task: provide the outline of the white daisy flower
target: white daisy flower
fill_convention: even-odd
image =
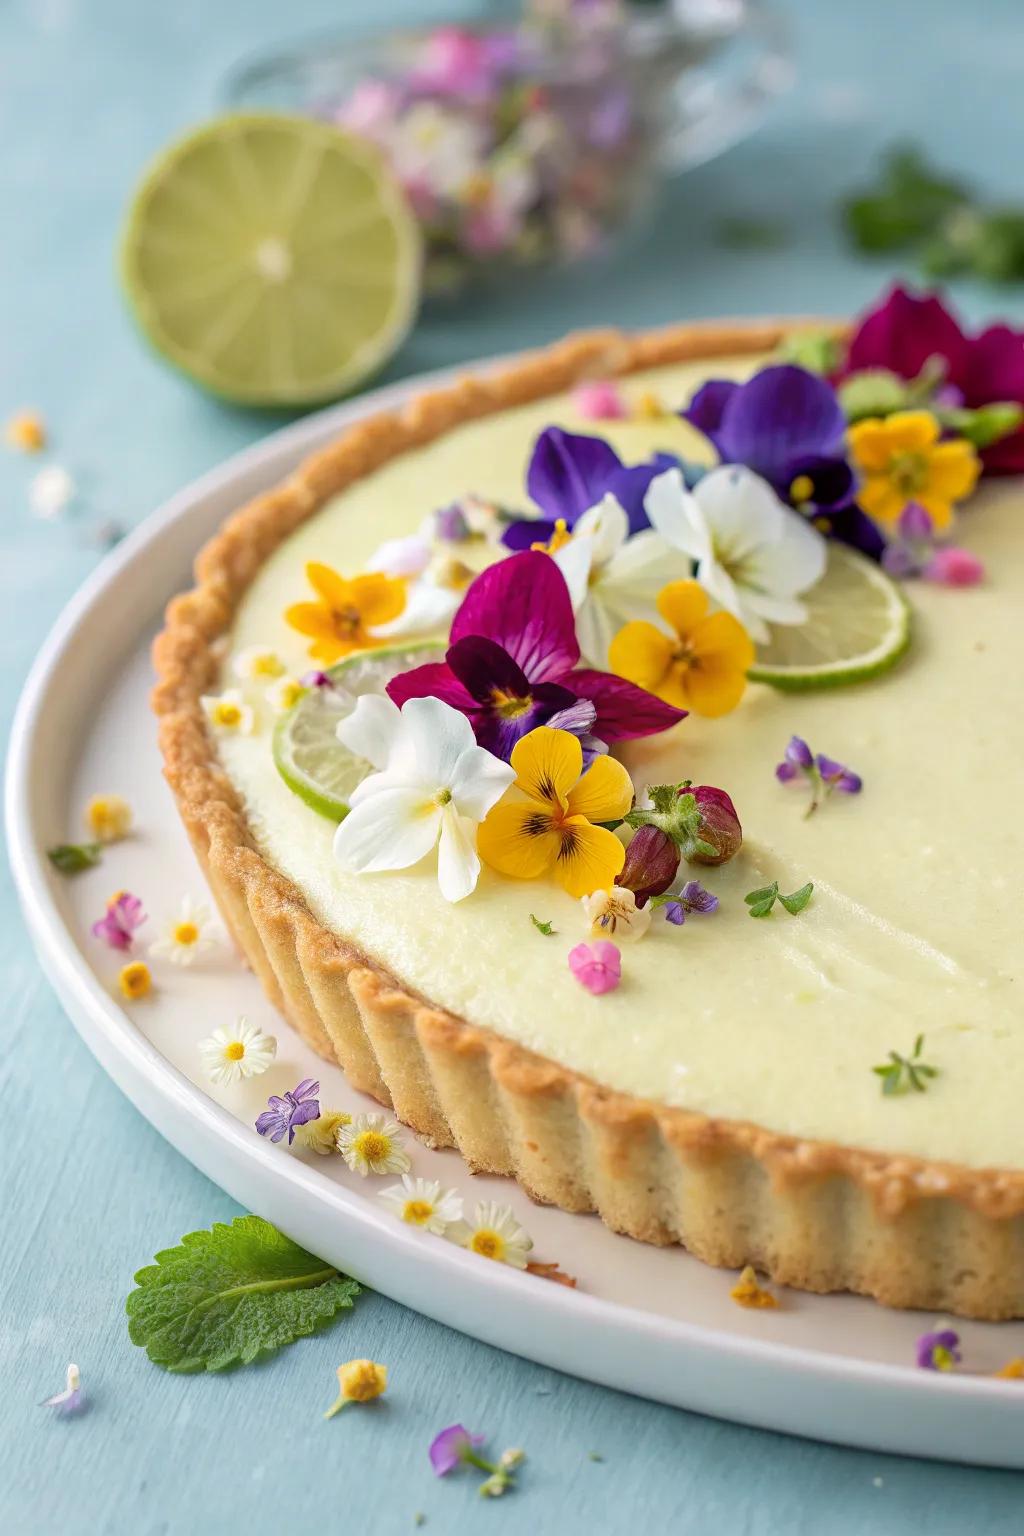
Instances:
[[[371,1172],[377,1174],[405,1174],[411,1166],[411,1160],[403,1148],[403,1134],[398,1124],[383,1114],[358,1115],[350,1124],[340,1127],[336,1135],[337,1146],[351,1170],[365,1176]]]
[[[436,1235],[443,1235],[449,1227],[463,1219],[463,1201],[455,1190],[443,1190],[439,1182],[412,1177],[406,1173],[401,1182],[382,1191],[379,1198],[401,1221],[423,1228]]]
[[[352,1116],[344,1112],[327,1110],[321,1113],[319,1117],[295,1128],[295,1141],[324,1157],[338,1151],[337,1138],[338,1130],[352,1123]]]
[[[288,713],[308,691],[307,687],[297,678],[286,673],[277,679],[265,692],[265,698],[275,713]]]
[[[599,890],[582,898],[581,903],[586,918],[590,925],[590,934],[594,937],[608,937],[613,935],[617,941],[640,938],[646,933],[651,921],[651,909],[649,904],[643,907],[637,907],[635,892],[614,885],[610,890]]]
[[[489,1202],[482,1202],[477,1205],[473,1223],[462,1222],[448,1234],[456,1242],[483,1257],[521,1269],[526,1269],[527,1256],[533,1245],[529,1235],[516,1219],[510,1206]]]
[[[277,1045],[276,1038],[267,1034],[257,1026],[249,1024],[243,1015],[233,1026],[219,1028],[209,1037],[199,1043],[199,1051],[204,1071],[211,1082],[221,1085],[233,1083],[264,1073],[276,1057]]]
[[[150,945],[150,954],[182,966],[189,966],[196,957],[214,947],[214,941],[211,931],[213,925],[211,911],[207,905],[195,902],[188,896],[184,896],[181,902],[177,917],[168,924],[162,936]]]
[[[231,688],[218,695],[203,695],[199,701],[210,724],[215,731],[227,734],[251,734],[255,726],[255,715],[251,706],[246,703],[240,689]]]
[[[269,682],[283,676],[286,671],[284,663],[273,649],[259,646],[250,646],[239,652],[232,661],[232,670],[241,681],[256,683]]]
[[[60,465],[52,464],[39,470],[29,485],[29,503],[33,515],[44,520],[53,520],[60,516],[74,499],[77,493],[77,487],[69,472]]]

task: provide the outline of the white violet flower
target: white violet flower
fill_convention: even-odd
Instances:
[[[610,890],[599,890],[582,898],[581,903],[585,916],[589,923],[591,937],[613,937],[618,941],[641,938],[645,934],[651,923],[651,910],[649,904],[643,907],[637,907],[635,892],[614,885]]]
[[[239,652],[233,660],[232,668],[236,676],[244,682],[260,683],[269,682],[282,676],[286,670],[284,663],[273,649],[260,646],[250,646]]]
[[[77,493],[77,487],[70,473],[60,465],[52,464],[39,470],[29,484],[29,503],[33,515],[43,520],[55,520],[71,503]]]
[[[402,1221],[422,1228],[436,1235],[444,1235],[447,1229],[463,1219],[463,1202],[456,1190],[443,1190],[439,1182],[412,1177],[406,1173],[401,1182],[382,1191],[379,1200]]]
[[[529,1235],[516,1219],[511,1207],[493,1202],[482,1202],[477,1205],[473,1223],[464,1222],[456,1226],[449,1234],[454,1241],[483,1257],[521,1269],[527,1266],[527,1256],[533,1245]]]
[[[213,926],[210,908],[186,896],[182,898],[177,917],[168,924],[162,936],[150,945],[150,953],[159,958],[163,958],[182,966],[190,966],[197,956],[214,947]]]
[[[309,690],[299,679],[291,675],[285,674],[278,678],[265,692],[265,698],[275,713],[288,713]]]
[[[338,1151],[337,1134],[341,1128],[351,1124],[353,1116],[345,1112],[327,1110],[321,1113],[317,1118],[295,1127],[295,1141],[322,1156],[326,1156]]]
[[[576,618],[577,634],[583,656],[596,666],[606,667],[611,639],[627,622],[652,619],[658,594],[669,581],[690,576],[691,562],[669,547],[658,534],[647,529],[629,537],[628,515],[614,496],[606,494],[602,501],[582,514],[568,539],[559,545],[553,540],[552,554],[567,583]]]
[[[769,624],[794,625],[806,622],[807,610],[797,597],[821,579],[827,559],[824,538],[801,515],[784,506],[767,482],[743,466],[720,466],[703,477],[691,492],[686,489],[680,470],[671,469],[653,479],[643,502],[652,525],[667,543],[697,561],[696,579],[721,607],[741,621],[758,644],[770,639]]]
[[[251,706],[246,703],[240,689],[231,688],[218,695],[203,695],[200,700],[201,706],[212,728],[219,733],[232,734],[251,734],[255,726],[255,715]]]
[[[216,1029],[211,1036],[199,1043],[199,1050],[203,1069],[211,1082],[221,1085],[234,1083],[264,1073],[274,1060],[277,1050],[277,1039],[249,1023],[243,1015],[234,1025]]]
[[[336,1135],[337,1146],[350,1169],[365,1177],[368,1173],[381,1174],[406,1174],[411,1166],[411,1161],[403,1146],[403,1134],[398,1124],[383,1114],[363,1114],[355,1117],[350,1123],[339,1128]]]
[[[337,725],[338,739],[378,770],[362,781],[351,795],[349,812],[335,833],[334,852],[340,863],[357,873],[407,869],[438,847],[437,877],[443,897],[455,903],[473,892],[481,869],[476,847],[477,826],[514,780],[514,769],[477,744],[467,717],[437,698],[409,699],[400,710],[386,695],[361,696],[354,711]]]

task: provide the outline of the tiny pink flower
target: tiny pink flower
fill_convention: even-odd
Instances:
[[[623,419],[628,415],[627,407],[617,383],[611,380],[595,380],[583,382],[572,392],[572,404],[577,414],[587,421]]]
[[[598,940],[592,943],[582,943],[574,947],[568,954],[568,964],[575,978],[593,995],[600,995],[616,988],[621,982],[621,957],[618,947],[607,940]]]
[[[91,926],[91,933],[114,949],[123,952],[131,948],[135,930],[147,920],[140,899],[127,892],[118,892],[108,903],[104,916]]]
[[[929,581],[952,587],[967,587],[975,585],[983,580],[985,573],[983,562],[964,548],[948,546],[937,549],[924,567],[923,576]]]

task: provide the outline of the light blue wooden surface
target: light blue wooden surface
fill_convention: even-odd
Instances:
[[[75,1036],[32,959],[6,878],[0,897],[0,967],[5,993],[0,1061],[0,1522],[8,1533],[156,1536],[160,1533],[405,1532],[421,1510],[433,1532],[575,1533],[667,1528],[709,1536],[854,1536],[870,1530],[952,1536],[974,1526],[991,1536],[1020,1531],[1020,1485],[1013,1474],[941,1467],[807,1444],[700,1419],[599,1390],[501,1355],[372,1295],[336,1330],[228,1378],[165,1377],[128,1343],[122,1307],[134,1270],[185,1232],[233,1215],[233,1204],[165,1145],[104,1077]],[[99,514],[134,523],[178,486],[268,430],[267,419],[214,404],[165,371],[144,352],[123,313],[112,274],[112,239],[125,199],[148,154],[213,106],[224,71],[241,54],[363,12],[362,0],[173,0],[3,0],[0,20],[0,417],[27,403],[46,412],[60,460],[73,468]],[[941,159],[1018,196],[1024,136],[1018,88],[1024,63],[1024,18],[1017,0],[912,0],[796,0],[800,84],[759,136],[676,186],[647,245],[602,271],[551,281],[505,302],[492,298],[417,330],[390,376],[551,338],[569,326],[606,322],[642,324],[696,314],[847,310],[870,298],[886,270],[852,261],[839,245],[830,211],[834,191],[857,177],[874,149],[898,133],[924,136]],[[8,456],[0,464],[0,697],[5,728],[25,669],[61,605],[96,562],[81,525],[42,525],[28,517],[25,491],[32,464]],[[469,1480],[434,1482],[425,1455],[433,1431],[456,1418],[530,1454],[519,1491],[498,1507],[482,1507]],[[319,1417],[338,1361],[363,1353],[390,1363],[393,1389],[382,1405],[324,1426]],[[759,255],[722,252],[711,237],[717,218],[740,212],[784,217],[795,229],[791,249]],[[59,1386],[69,1357],[81,1364],[92,1406],[78,1421],[58,1422],[36,1404]],[[1021,317],[1024,296],[959,293],[973,316],[997,306]],[[371,12],[424,16],[431,6],[380,2]]]

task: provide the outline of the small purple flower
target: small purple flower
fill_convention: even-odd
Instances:
[[[41,1406],[54,1408],[61,1416],[76,1413],[84,1404],[85,1399],[78,1366],[69,1362],[66,1372],[66,1384],[64,1390],[44,1400]]]
[[[897,523],[896,534],[883,553],[881,564],[889,575],[898,580],[920,577],[940,585],[973,586],[985,576],[983,563],[967,551],[951,545],[937,538],[934,523],[926,508],[912,501],[904,509]]]
[[[457,501],[438,509],[434,513],[433,520],[435,537],[442,542],[458,543],[466,541],[471,535],[471,529],[461,505]]]
[[[813,767],[813,755],[807,743],[801,738],[793,736],[785,749],[784,760],[776,767],[776,776],[782,782],[790,781]]]
[[[923,1333],[916,1341],[916,1363],[919,1368],[940,1371],[951,1371],[961,1360],[959,1335],[953,1330],[945,1329]]]
[[[703,888],[699,881],[694,880],[686,883],[680,892],[664,904],[664,915],[666,920],[678,926],[684,924],[687,914],[710,915],[719,909],[719,898]]]
[[[296,1128],[318,1118],[320,1113],[319,1098],[320,1085],[318,1081],[306,1079],[300,1082],[294,1090],[287,1091],[283,1096],[271,1095],[268,1101],[269,1107],[258,1116],[254,1125],[261,1136],[269,1136],[273,1143],[281,1142],[287,1132],[289,1146],[293,1141]]]
[[[92,934],[106,943],[113,949],[124,952],[132,947],[134,933],[147,919],[140,899],[128,892],[118,892],[108,903],[104,916],[91,926]]]
[[[441,1478],[468,1461],[474,1460],[478,1449],[487,1440],[485,1435],[473,1435],[460,1424],[454,1424],[442,1430],[431,1443],[428,1454],[435,1474]]]
[[[862,781],[861,777],[835,760],[823,754],[818,754],[815,760],[817,768],[828,793],[834,789],[844,793],[855,794],[862,790]]]
[[[806,741],[794,735],[785,749],[784,758],[775,769],[776,778],[784,784],[799,778],[807,780],[811,787],[811,799],[806,813],[809,817],[823,800],[836,791],[848,794],[858,794],[863,786],[862,778],[855,772],[836,760],[824,754],[813,755]]]

